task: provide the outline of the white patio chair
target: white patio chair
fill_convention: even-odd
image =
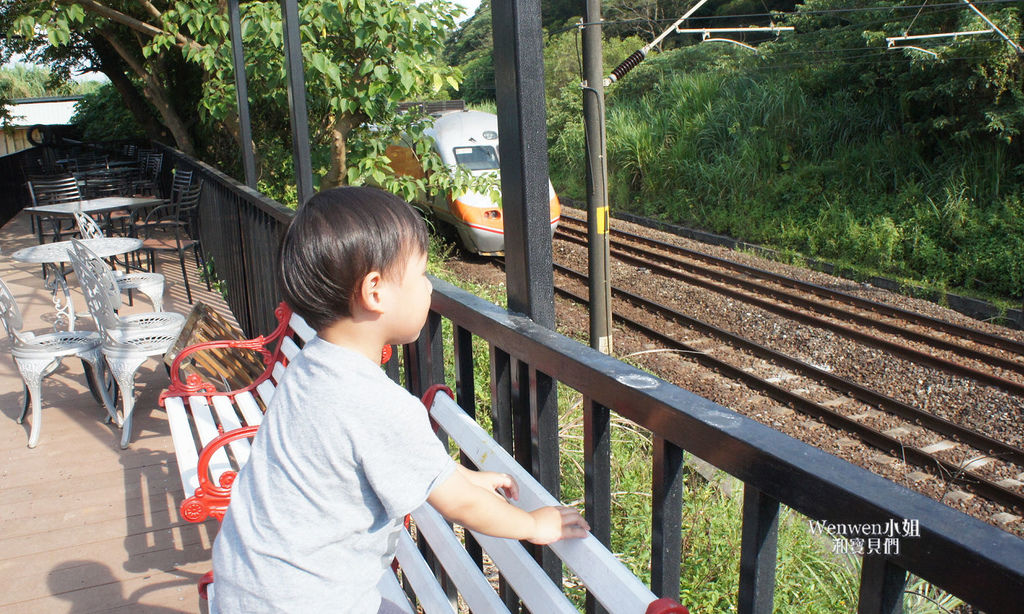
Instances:
[[[97,383],[104,381],[104,366],[101,357],[101,341],[99,333],[92,331],[55,332],[38,335],[21,330],[23,322],[20,310],[13,295],[4,282],[0,279],[0,317],[10,340],[13,357],[23,380],[25,396],[21,413],[17,421],[20,425],[26,416],[30,401],[32,409],[31,428],[28,443],[28,448],[34,448],[38,443],[41,430],[41,385],[43,378],[52,373],[59,367],[63,358],[73,356],[81,359],[86,373],[87,382],[94,397],[101,401]]]
[[[162,274],[150,272],[125,272],[114,269],[112,271],[120,291],[129,293],[133,290],[138,290],[147,296],[152,304],[155,312],[163,312],[163,299],[165,279]],[[82,238],[101,238],[105,236],[97,222],[88,215],[75,211],[74,216]],[[129,268],[128,256],[126,254],[124,263],[125,269]]]
[[[184,315],[171,312],[156,312],[119,316],[117,310],[121,304],[121,296],[113,274],[108,265],[77,240],[72,240],[73,247],[69,256],[86,298],[86,302],[100,332],[102,353],[121,393],[121,411],[117,412],[111,401],[108,407],[122,431],[121,448],[127,448],[131,438],[135,375],[139,367],[151,356],[161,356],[173,345],[185,322]]]

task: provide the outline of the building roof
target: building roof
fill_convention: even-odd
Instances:
[[[54,97],[31,99],[22,99],[12,100],[8,108],[11,115],[11,125],[16,126],[53,125],[67,125],[74,114],[76,104],[81,97]]]

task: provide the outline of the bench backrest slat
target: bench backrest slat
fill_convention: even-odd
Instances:
[[[259,384],[256,389],[265,407],[269,407],[269,406],[276,391],[276,386],[268,380]]]
[[[383,574],[377,587],[383,598],[387,599],[399,607],[406,614],[416,614],[401,586],[395,574],[389,572]]]
[[[454,609],[418,550],[409,533],[403,530],[399,532],[399,538],[396,553],[404,577],[411,585],[425,614],[453,614]]]
[[[300,353],[301,349],[292,338],[288,337],[282,340],[281,349],[285,357],[290,361],[292,360]]]
[[[411,514],[416,525],[417,533],[425,538],[446,572],[458,588],[459,592],[472,612],[487,612],[497,614],[509,614],[508,610],[451,529],[437,511],[429,505],[423,505]]]
[[[289,325],[294,333],[305,343],[312,339],[316,335],[316,331],[308,325],[302,317],[292,312],[289,322]]]
[[[562,592],[561,588],[550,581],[543,569],[518,542],[514,540],[493,537],[470,531],[479,544],[501,571],[502,576],[512,587],[521,600],[531,612],[542,612],[553,614],[578,614],[577,610]]]
[[[657,597],[591,534],[585,538],[561,541],[550,545],[551,549],[580,579],[591,591],[592,595],[609,611],[622,612],[634,611],[643,612]],[[480,469],[508,473],[516,479],[520,488],[520,500],[511,502],[528,511],[547,505],[561,505],[548,492],[449,397],[444,394],[437,394],[430,410],[431,416]]]
[[[286,367],[279,362],[278,362],[273,365],[271,378],[272,377],[275,386],[279,383],[284,376],[286,371]],[[266,381],[262,383],[270,383]]]

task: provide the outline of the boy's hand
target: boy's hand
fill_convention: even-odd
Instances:
[[[540,545],[546,545],[564,539],[585,537],[590,527],[575,508],[563,506],[556,507],[550,506],[541,508],[529,513],[535,523],[535,531],[533,536],[527,539],[532,543]]]

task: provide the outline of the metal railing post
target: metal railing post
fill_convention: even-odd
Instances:
[[[298,201],[300,207],[313,195],[312,174],[308,121],[301,42],[300,25],[296,0],[279,0],[282,8],[284,43],[285,47],[292,144]]]
[[[779,502],[745,482],[744,489],[742,535],[740,561],[740,573],[737,611],[741,614],[772,614],[777,554]]]
[[[240,19],[239,0],[229,0],[229,22],[237,100],[242,159],[246,186],[256,189],[256,171],[250,120],[246,73],[245,68]]]
[[[526,316],[542,326],[554,329],[554,302],[547,146],[544,93],[543,46],[539,0],[496,0],[492,6],[496,97],[498,114],[502,208],[505,237],[505,255],[509,310]]]

